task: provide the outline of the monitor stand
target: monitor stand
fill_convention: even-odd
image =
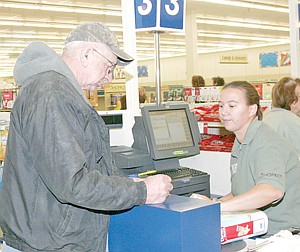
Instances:
[[[178,158],[171,158],[169,159],[157,160],[153,160],[155,170],[159,171],[163,171],[163,170],[179,168],[180,167],[179,160]]]

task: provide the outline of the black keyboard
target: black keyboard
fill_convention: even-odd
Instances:
[[[195,177],[205,175],[207,175],[208,174],[202,171],[197,170],[186,167],[179,167],[181,168],[170,169],[156,172],[158,173],[156,174],[164,174],[169,176],[173,179],[177,179],[185,177]]]

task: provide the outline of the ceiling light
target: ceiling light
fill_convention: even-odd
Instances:
[[[266,2],[258,1],[245,1],[225,0],[197,0],[200,2],[204,2],[218,4],[230,6],[234,6],[247,8],[252,9],[257,9],[269,11],[274,11],[278,12],[289,13],[289,9],[288,6],[282,5],[278,5],[270,4]]]
[[[225,34],[221,32],[219,33],[214,34],[201,32],[198,32],[198,37],[208,37],[217,38],[236,39],[240,40],[263,41],[267,41],[272,42],[276,41],[281,42],[285,42],[289,40],[289,38],[277,38],[273,37],[267,38],[268,37],[255,36],[250,34],[246,35],[241,35]]]
[[[289,27],[285,27],[277,25],[268,25],[264,24],[250,23],[234,21],[227,20],[209,19],[204,19],[200,17],[198,17],[196,22],[202,24],[220,25],[224,26],[239,27],[250,28],[257,29],[272,30],[283,31],[287,32],[291,29]]]
[[[112,8],[104,10],[99,8],[95,7],[80,5],[75,5],[75,4],[71,6],[67,4],[47,3],[47,4],[39,2],[30,2],[26,3],[22,2],[16,2],[14,3],[0,3],[0,8],[24,9],[27,10],[34,10],[49,11],[67,13],[89,14],[92,15],[102,15],[117,16],[122,17],[122,14],[121,9],[112,9]]]

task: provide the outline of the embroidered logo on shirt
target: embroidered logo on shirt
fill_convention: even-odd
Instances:
[[[271,177],[275,177],[280,178],[282,177],[282,174],[270,173],[261,173],[261,176]]]
[[[233,164],[231,166],[231,174],[232,174],[236,173],[237,169],[237,163]]]

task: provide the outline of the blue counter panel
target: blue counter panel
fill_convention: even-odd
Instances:
[[[220,222],[220,204],[192,198],[174,195],[170,195],[166,201],[162,204],[150,205],[136,207],[128,211],[118,214],[112,215],[109,231],[109,252],[139,252],[143,251],[164,252],[197,252],[201,251],[206,252],[217,252],[221,251]]]

